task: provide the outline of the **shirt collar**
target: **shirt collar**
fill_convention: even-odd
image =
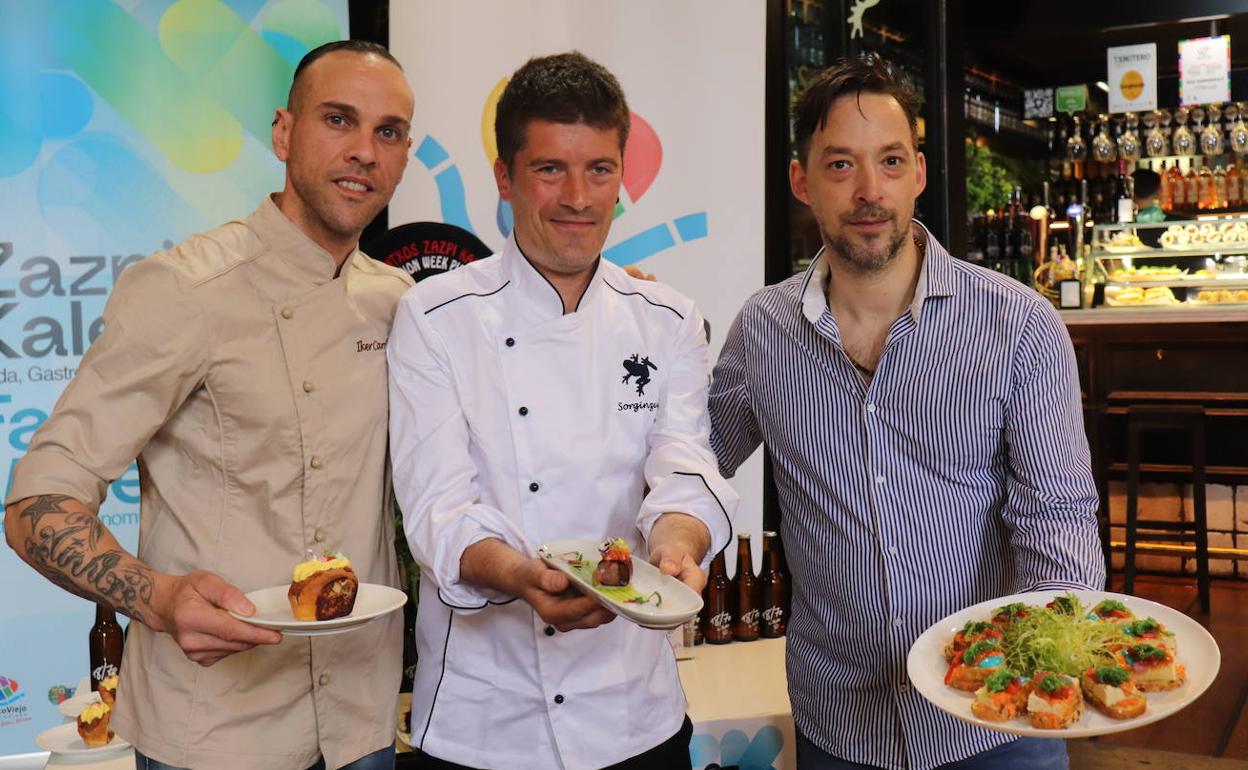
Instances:
[[[914,220],[915,235],[926,243],[924,256],[915,289],[915,294],[909,309],[913,319],[917,323],[920,317],[923,305],[928,298],[950,296],[954,293],[953,258],[922,223]],[[828,254],[826,248],[822,248],[813,260],[804,277],[800,295],[803,315],[813,324],[817,323],[828,307],[824,288],[829,275]]]
[[[564,315],[562,297],[552,283],[538,271],[518,245],[513,231],[505,243],[501,255],[507,277],[521,293],[532,310],[544,320],[556,318]],[[600,292],[600,286],[603,281],[603,261],[600,255],[595,265],[594,273],[574,312],[589,307]]]
[[[333,280],[337,271],[336,258],[307,235],[279,209],[275,200],[276,193],[266,197],[257,210],[248,218],[247,223],[268,248],[282,255],[304,276],[319,284]],[[362,255],[357,246],[344,262],[344,271]]]

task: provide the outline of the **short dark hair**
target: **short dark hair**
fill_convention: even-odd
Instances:
[[[1146,199],[1154,197],[1160,189],[1161,185],[1161,177],[1157,172],[1147,169],[1138,169],[1131,173],[1134,182],[1133,199]]]
[[[392,63],[402,72],[402,66],[386,47],[375,42],[363,40],[341,40],[325,43],[307,52],[297,65],[293,75],[290,89],[288,93],[287,110],[293,110],[295,99],[302,75],[315,61],[329,54],[342,51],[365,55],[370,54],[378,56]]]
[[[630,127],[630,112],[620,83],[609,70],[579,52],[574,52],[531,58],[513,74],[498,101],[495,122],[495,138],[499,156],[510,171],[516,154],[525,147],[527,124],[534,119],[566,124],[583,123],[598,129],[617,129],[622,153],[626,143]]]
[[[799,161],[804,165],[813,134],[826,126],[828,113],[835,101],[846,95],[859,95],[864,92],[892,96],[901,107],[908,121],[914,146],[918,146],[917,122],[921,101],[903,73],[894,65],[875,55],[840,59],[818,75],[800,94],[792,110],[793,126]]]

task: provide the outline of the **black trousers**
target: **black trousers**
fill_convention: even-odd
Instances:
[[[622,762],[610,766],[603,770],[691,770],[691,762],[689,747],[693,727],[690,719],[686,716],[682,726],[676,734],[657,746]],[[429,755],[418,749],[415,767],[419,770],[477,770],[463,765],[452,763]]]

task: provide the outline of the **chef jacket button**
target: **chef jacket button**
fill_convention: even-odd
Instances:
[[[547,637],[552,636],[557,632],[553,626],[548,625],[544,628],[544,632]]]
[[[325,532],[321,529],[317,529],[314,534],[314,538],[315,542],[319,543],[323,542],[326,538]]]
[[[506,347],[515,347],[515,339],[511,337],[507,337],[505,341]]]
[[[318,469],[322,466],[322,462],[319,456],[313,456],[310,461],[310,467],[314,469]]]
[[[537,482],[532,482],[529,486],[529,491],[535,493],[539,490],[540,486]]]
[[[562,694],[557,694],[554,698],[554,702],[557,704],[563,704],[565,699]]]
[[[311,393],[315,387],[311,381],[303,381],[302,387],[305,393]]]
[[[521,406],[518,411],[520,416],[526,416],[530,412],[526,406]]]
[[[327,674],[323,674],[319,676],[318,682],[320,686],[325,686],[329,685],[331,681],[331,677]]]
[[[292,308],[286,307],[288,308],[283,308],[280,312],[281,317],[288,320],[292,318],[294,314]]]

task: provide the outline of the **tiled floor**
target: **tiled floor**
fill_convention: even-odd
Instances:
[[[1146,753],[1129,749],[1178,753],[1189,757],[1154,757],[1151,766],[1156,770],[1169,767],[1212,768],[1248,767],[1248,714],[1244,705],[1248,697],[1248,582],[1235,580],[1213,581],[1210,612],[1207,616],[1199,612],[1194,579],[1143,576],[1137,578],[1135,594],[1183,611],[1206,627],[1218,642],[1222,658],[1218,677],[1202,697],[1186,709],[1164,720],[1133,730],[1084,742],[1071,741],[1072,769],[1103,767],[1135,767],[1126,757],[1146,757]],[[1240,760],[1236,762],[1201,762],[1197,757]],[[1121,585],[1119,576],[1114,590]]]

